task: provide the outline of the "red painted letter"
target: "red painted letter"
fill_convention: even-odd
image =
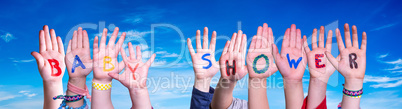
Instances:
[[[51,67],[51,73],[52,71],[51,76],[60,76],[61,74],[61,70],[59,66],[59,62],[55,59],[48,59],[48,61]],[[54,69],[58,70],[57,71],[57,73],[54,73]]]
[[[131,71],[133,75],[133,79],[136,80],[135,75],[136,74],[134,74],[139,64],[138,64],[133,68],[135,69],[131,68],[131,67],[128,63],[128,66]]]

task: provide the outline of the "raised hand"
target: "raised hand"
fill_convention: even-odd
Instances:
[[[221,78],[236,82],[238,80],[242,79],[247,73],[247,68],[245,64],[245,55],[247,42],[247,38],[245,34],[240,30],[239,29],[238,33],[234,33],[231,40],[227,42],[222,53],[221,57],[219,61],[220,64]]]
[[[281,53],[282,54],[279,54],[277,46],[274,44],[272,44],[274,48],[273,49],[273,53],[275,60],[277,66],[283,78],[286,103],[286,108],[290,109],[299,108],[302,106],[304,97],[303,94],[303,87],[302,80],[306,65],[306,55],[304,51],[303,50],[302,45],[301,33],[300,29],[296,29],[296,25],[292,24],[290,29],[288,28],[285,33],[282,44]]]
[[[215,51],[216,37],[216,33],[217,32],[213,31],[211,41],[209,47],[208,46],[208,28],[206,27],[204,28],[203,37],[203,43],[201,48],[200,30],[197,30],[196,35],[196,47],[197,54],[194,50],[192,46],[191,41],[189,38],[187,40],[188,48],[190,52],[192,58],[193,66],[197,80],[198,79],[212,78],[219,70],[219,67],[217,62],[215,59]]]
[[[81,26],[80,28],[79,26],[78,31],[74,31],[73,36],[73,37],[69,42],[67,50],[66,58],[65,59],[69,76],[71,78],[84,78],[85,81],[86,76],[91,72],[93,67],[92,66],[93,60],[91,59],[89,45],[88,35],[86,30],[82,30]]]
[[[211,78],[219,71],[219,66],[215,58],[216,33],[217,34],[214,30],[212,34],[211,42],[208,48],[208,28],[206,27],[204,28],[203,37],[203,43],[201,48],[200,30],[197,30],[196,35],[196,50],[197,52],[194,51],[191,41],[188,37],[187,42],[188,46],[192,59],[193,67],[195,74],[196,79],[194,85],[194,87],[201,91],[208,92],[209,90]]]
[[[366,55],[367,37],[366,32],[362,32],[362,42],[360,50],[359,48],[357,30],[356,26],[352,25],[352,40],[351,42],[349,25],[346,23],[344,26],[345,38],[345,42],[346,48],[345,48],[339,29],[336,30],[336,34],[338,45],[338,46],[340,53],[340,58],[338,59],[334,58],[329,52],[326,52],[327,57],[333,66],[344,76],[345,80],[344,89],[353,91],[357,91],[361,90],[362,92],[363,85],[363,81],[365,73],[366,65]],[[342,108],[351,108],[356,109],[360,108],[360,97],[354,98],[344,94],[343,97],[342,104]],[[352,42],[353,40],[353,44],[352,46]]]
[[[107,46],[106,45],[107,32],[108,30],[106,28],[103,30],[102,37],[99,48],[98,45],[98,37],[96,36],[94,40],[93,48],[94,66],[94,80],[103,83],[107,82],[108,83],[112,81],[112,77],[109,76],[108,73],[113,73],[117,74],[122,71],[125,66],[123,62],[118,63],[117,57],[119,53],[121,47],[124,41],[126,34],[125,32],[122,33],[119,40],[118,41],[116,47],[115,45],[115,41],[119,32],[119,28],[116,27],[111,37]]]
[[[247,56],[247,66],[250,78],[266,78],[270,76],[278,70],[276,66],[276,64],[274,64],[274,59],[272,53],[272,45],[274,41],[272,29],[265,23],[264,23],[263,27],[259,26],[257,32],[257,36],[254,36],[250,45]]]
[[[285,33],[282,44],[281,53],[280,55],[277,47],[274,43],[273,46],[273,54],[276,61],[276,65],[278,66],[279,70],[283,77],[283,79],[290,80],[298,81],[303,79],[302,78],[306,67],[306,55],[304,51],[303,52],[302,44],[301,33],[300,29],[296,29],[296,25],[292,24],[290,29],[288,28]]]
[[[307,55],[308,66],[311,78],[317,78],[326,83],[331,75],[334,73],[335,69],[332,64],[328,61],[326,57],[325,52],[327,52],[331,53],[332,37],[332,30],[329,30],[328,33],[326,44],[325,48],[324,45],[324,35],[325,30],[324,26],[321,26],[319,35],[318,46],[317,45],[317,29],[313,29],[312,40],[312,49],[311,51],[308,45],[306,36],[303,37],[304,41],[304,49]]]
[[[40,30],[39,35],[40,46],[39,53],[38,52],[34,52],[30,53],[35,57],[38,65],[38,69],[43,80],[44,81],[54,82],[57,81],[61,82],[65,70],[64,57],[65,57],[64,52],[64,47],[60,37],[56,38],[56,34],[54,29],[51,29],[49,33],[49,29],[47,25],[45,25],[44,27],[43,25],[43,30]]]
[[[39,35],[39,53],[34,51],[31,54],[36,60],[38,67],[39,72],[43,80],[44,96],[44,103],[43,108],[46,109],[54,109],[59,107],[62,100],[53,100],[52,97],[63,94],[62,78],[63,78],[64,73],[65,69],[64,58],[65,57],[63,44],[60,37],[56,38],[56,34],[54,29],[49,30],[48,26],[46,24],[44,27],[43,25],[43,30],[40,30]]]
[[[121,74],[120,75],[115,73],[109,73],[110,76],[119,81],[126,87],[130,90],[141,89],[147,88],[146,87],[146,81],[149,67],[150,67],[154,60],[156,55],[154,53],[151,57],[146,63],[142,62],[141,51],[140,46],[137,46],[136,49],[136,53],[135,55],[133,47],[130,41],[128,45],[129,49],[129,53],[130,55],[128,58],[123,48],[121,48],[121,52],[123,60],[125,64],[125,71]]]
[[[343,43],[342,37],[338,28],[336,31],[336,35],[338,44],[338,46],[340,53],[340,59],[337,59],[333,57],[330,53],[331,52],[326,52],[326,56],[327,55],[329,60],[335,67],[345,78],[346,79],[359,79],[363,80],[365,74],[366,64],[366,51],[367,39],[366,32],[362,32],[362,42],[361,47],[359,50],[357,30],[356,26],[352,25],[352,34],[353,46],[350,36],[350,32],[349,25],[346,23],[344,26],[345,35],[345,39],[346,49]]]

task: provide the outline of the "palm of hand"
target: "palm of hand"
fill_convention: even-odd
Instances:
[[[366,67],[366,56],[364,51],[353,47],[349,47],[340,51],[340,54],[341,58],[338,64],[338,71],[346,78],[352,78],[363,79]],[[353,63],[350,62],[350,57],[349,56],[353,53],[357,54],[356,55],[356,59],[357,60],[353,61],[357,63],[357,69],[353,64],[355,63],[351,62]],[[353,68],[351,68],[351,63],[353,66]],[[353,55],[352,58],[354,57]]]
[[[193,66],[193,67],[195,71],[196,78],[201,79],[208,78],[212,78],[219,70],[217,63],[214,56],[214,52],[213,52],[209,50],[201,50],[201,52],[199,52],[192,56]],[[209,59],[209,61],[203,59],[203,55],[209,54],[209,56],[205,56],[204,58],[207,59]],[[210,67],[207,65],[211,64],[211,66]],[[208,62],[210,61],[211,63]]]
[[[44,60],[44,65],[42,66],[38,66],[40,67],[39,70],[44,81],[52,81],[61,80],[62,76],[63,78],[64,72],[66,67],[64,63],[64,54],[58,53],[60,52],[52,51],[43,51],[45,52],[40,52]],[[52,71],[54,75],[58,71],[55,69],[53,69],[48,60],[50,59],[54,59],[58,61],[59,66],[61,70],[61,72],[60,76],[52,76]]]
[[[282,61],[277,61],[278,66],[279,70],[283,77],[288,79],[295,80],[301,80],[303,76],[305,69],[307,60],[303,58],[305,58],[305,54],[301,49],[291,48],[285,47],[287,48],[282,48],[281,55],[282,59],[285,59]],[[297,68],[295,68],[296,64],[292,64],[292,67],[290,67],[290,63],[288,61],[287,54],[289,54],[289,60],[290,60],[294,59],[297,63],[297,61],[301,56],[302,58],[302,60],[301,61],[298,65]]]
[[[247,73],[247,69],[245,65],[244,64],[244,59],[240,53],[237,53],[229,52],[222,55],[220,60],[219,61],[221,66],[220,69],[222,78],[232,80],[230,81],[234,81],[241,80]],[[231,66],[236,66],[235,71],[234,71],[230,69],[229,74],[228,74],[226,62],[228,62],[228,65]],[[224,66],[226,67],[221,67]],[[233,63],[234,62],[236,63]],[[234,72],[236,73],[233,73]]]
[[[148,66],[140,60],[133,59],[133,60],[128,59],[125,63],[126,64],[125,71],[120,75],[125,75],[121,78],[119,77],[120,82],[125,86],[128,88],[145,88],[146,86],[146,82],[148,71],[148,70],[150,66]],[[123,78],[125,79],[122,79]]]
[[[314,48],[313,50],[307,53],[307,59],[309,68],[310,76],[313,77],[321,77],[328,78],[334,73],[335,69],[334,67],[329,61],[326,57],[326,55],[324,55],[326,50],[325,48]],[[323,57],[319,57],[319,59],[322,61],[317,64],[321,65],[325,65],[325,67],[321,68],[317,68],[316,64],[316,60],[315,58],[317,54],[322,54]]]
[[[101,49],[100,48],[99,53],[94,53],[94,78],[101,79],[105,79],[110,80],[113,78],[109,76],[108,77],[108,73],[119,73],[119,68],[117,59],[117,55],[114,51],[116,50],[109,48],[105,48],[107,49]],[[96,72],[98,73],[95,73]]]
[[[92,70],[92,64],[93,60],[91,58],[89,49],[83,48],[77,48],[66,54],[66,63],[70,78],[71,77],[86,77]],[[74,73],[72,73],[72,69],[74,61],[75,61],[75,56],[77,55],[82,62],[83,65],[84,63],[85,69],[81,68],[83,67],[76,67]]]
[[[272,54],[271,50],[267,49],[251,49],[248,51],[247,58],[247,65],[249,73],[249,76],[252,77],[262,78],[266,78],[270,76],[277,71],[276,65],[274,65],[273,57]],[[255,60],[258,56],[262,55],[262,54],[268,57],[268,65],[264,58],[259,58],[255,66],[258,70],[260,70],[264,68],[266,66],[268,66],[268,68],[265,72],[258,74],[254,71],[254,64],[253,64]]]

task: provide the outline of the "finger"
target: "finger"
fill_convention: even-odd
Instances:
[[[101,49],[105,49],[106,45],[107,34],[108,30],[105,28],[104,27],[103,32],[101,38],[100,44],[99,48]]]
[[[346,48],[351,47],[352,47],[350,33],[350,31],[348,23],[347,23],[344,25],[345,39]]]
[[[255,49],[255,45],[257,37],[258,36],[253,36],[252,41],[251,41],[249,49]]]
[[[212,52],[215,52],[216,40],[216,35],[217,35],[216,31],[213,31],[211,38],[211,43],[210,41],[211,45],[210,43],[210,48]]]
[[[196,35],[196,49],[197,53],[201,51],[202,47],[201,49],[201,43],[200,34],[200,30],[197,30]]]
[[[58,49],[59,53],[63,54],[64,55],[65,55],[64,46],[60,36],[58,37],[57,38],[58,43],[57,41],[58,45]]]
[[[246,50],[244,49],[247,45],[247,38],[246,34],[243,34],[242,38],[241,41],[242,39],[239,52],[241,53],[245,53]]]
[[[125,64],[124,61],[122,61],[118,63],[118,70],[117,74],[118,74],[125,68]],[[120,50],[115,50],[118,51]]]
[[[273,55],[275,59],[276,63],[277,62],[281,60],[281,57],[278,51],[278,49],[276,45],[274,44],[272,44],[273,49],[272,47],[273,51]]]
[[[156,56],[155,52],[151,57],[146,63],[146,64],[148,67],[151,66],[152,62],[153,63]]]
[[[114,48],[114,46],[116,42],[115,42],[119,32],[119,28],[117,27],[115,27],[115,28],[110,39],[109,40],[107,47],[110,48]]]
[[[290,41],[289,36],[290,38],[289,33],[290,35],[290,29],[288,28],[285,32],[282,44],[282,48],[289,47],[289,43]]]
[[[77,48],[83,48],[83,32],[81,27],[79,27],[78,30],[78,32],[77,36],[78,34],[77,41]]]
[[[361,50],[362,50],[366,51],[367,41],[367,37],[366,32],[363,32],[362,35],[362,39]]]
[[[203,49],[208,49],[208,28],[206,27],[204,28],[203,37],[203,45],[202,43]]]
[[[302,45],[301,31],[300,29],[297,29],[296,34],[296,47],[297,49],[301,49],[301,48],[303,44]]]
[[[44,64],[44,60],[42,56],[42,55],[37,52],[31,52],[31,55],[35,58],[39,68],[43,66],[44,66],[45,62]]]
[[[267,39],[268,39],[267,47],[270,48],[271,48],[271,46],[274,41],[272,28],[270,26],[268,30],[269,34],[269,35]]]
[[[141,54],[141,50],[140,46],[137,46],[136,49],[136,59],[140,61],[141,63],[142,58]]]
[[[313,49],[317,48],[317,29],[314,29],[312,35],[312,49],[315,50]]]
[[[257,36],[262,36],[262,33],[263,29],[260,25],[257,30]]]
[[[135,58],[134,54],[135,56],[135,54],[133,46],[131,42],[130,41],[128,45],[129,49],[129,53],[130,57],[129,55],[130,59],[134,60]]]
[[[94,39],[93,46],[93,54],[99,53],[97,52],[99,52],[98,43],[98,37],[97,35]],[[94,57],[93,55],[94,60],[97,60],[96,56],[97,57],[95,54]]]
[[[228,52],[230,52],[234,51],[234,45],[236,41],[237,33],[234,33],[232,36],[231,42],[229,46]]]
[[[328,32],[326,46],[325,47],[327,51],[331,52],[332,46],[332,33],[333,35],[332,30],[329,30]]]
[[[296,43],[296,33],[297,29],[296,31],[296,25],[294,24],[291,25],[290,34],[290,47],[295,47]]]
[[[228,51],[229,46],[230,42],[231,41],[227,41],[224,48],[222,52],[222,55],[227,53]]]
[[[256,49],[261,48],[261,42],[262,44],[261,40],[261,36],[262,36],[264,32],[264,28],[260,26],[259,25],[258,30],[260,33],[257,32],[257,34],[255,46]]]
[[[39,47],[40,47],[39,51],[40,53],[46,51],[46,42],[44,34],[44,32],[45,31],[41,30],[39,32],[39,45],[40,43]]]
[[[187,44],[189,51],[192,57],[195,53],[195,52],[192,45],[190,38],[187,39]]]
[[[57,37],[54,29],[51,29],[50,32],[52,43],[52,47],[54,51],[58,51]]]
[[[69,41],[67,51],[67,53],[71,52],[71,47],[72,43],[70,39]]]
[[[121,48],[120,50],[122,58],[124,62],[128,62],[127,56],[125,52],[124,48]]]
[[[269,33],[269,28],[267,23],[264,23],[263,26],[263,34],[261,38],[262,38],[261,41],[261,48],[267,48]]]
[[[338,70],[338,62],[336,58],[334,58],[330,52],[327,51],[325,52],[326,56],[332,65]]]
[[[119,76],[121,76],[117,73],[108,73],[108,75],[114,79],[118,80],[119,81],[120,81]]]
[[[320,28],[319,39],[319,43],[318,47],[320,48],[324,48],[324,38],[325,30],[324,26],[321,26]]]
[[[52,50],[52,43],[49,32],[49,29],[47,25],[46,24],[43,28],[44,32],[44,35],[46,43],[46,50]]]
[[[303,45],[304,43],[304,49],[306,53],[309,53],[310,52],[310,48],[309,48],[306,36],[304,34],[303,39],[304,41]]]
[[[77,48],[77,42],[78,44],[77,40],[78,35],[77,37],[78,34],[77,31],[74,31],[72,39],[72,50],[76,48]]]
[[[353,47],[360,49],[359,48],[358,39],[358,35],[357,28],[354,24],[352,27],[352,33]]]
[[[83,30],[83,47],[89,49],[89,41],[88,34],[86,30]]]
[[[336,29],[336,35],[338,47],[338,48],[341,52],[344,48],[345,49],[344,43],[343,42],[342,37],[340,33],[340,30],[338,29]]]
[[[241,30],[239,30],[237,35],[236,40],[234,52],[239,52],[240,51],[240,47],[242,39],[243,33]]]
[[[116,50],[116,54],[118,54],[119,49],[121,48],[124,42],[126,35],[126,34],[127,33],[123,32],[120,37],[117,43],[117,44],[114,49]]]

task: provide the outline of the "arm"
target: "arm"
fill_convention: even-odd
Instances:
[[[249,83],[248,94],[249,94],[248,98],[249,102],[248,103],[249,108],[254,109],[268,109],[269,107],[267,96],[267,83],[266,78],[270,76],[278,70],[275,64],[274,63],[272,52],[272,45],[274,40],[272,30],[265,22],[262,27],[258,27],[257,34],[257,36],[254,36],[250,45],[250,47],[247,56],[247,66],[249,74]]]
[[[197,52],[194,51],[193,47],[189,38],[187,40],[188,48],[192,58],[193,67],[195,75],[194,87],[193,91],[195,94],[199,94],[196,92],[200,91],[200,96],[204,96],[207,98],[211,98],[211,99],[205,100],[203,98],[199,98],[198,95],[192,95],[191,105],[190,108],[208,108],[210,103],[213,98],[208,95],[212,95],[208,92],[210,92],[210,83],[212,78],[219,70],[219,66],[216,60],[215,59],[215,53],[216,37],[216,33],[214,30],[212,33],[210,45],[208,48],[208,28],[206,27],[204,28],[203,41],[202,47],[201,44],[201,35],[200,30],[197,30],[196,35],[196,50]]]
[[[304,41],[304,49],[307,54],[307,59],[309,67],[310,77],[308,92],[308,97],[307,108],[310,109],[314,109],[322,103],[326,96],[326,89],[328,80],[330,76],[334,73],[335,69],[329,62],[324,54],[325,54],[326,50],[327,52],[331,52],[332,38],[332,32],[333,31],[329,30],[325,47],[324,46],[324,34],[325,30],[324,26],[321,26],[319,35],[318,46],[317,45],[317,29],[313,29],[312,40],[312,48],[311,52],[310,49],[308,45],[306,36],[303,37]]]
[[[69,78],[68,82],[72,85],[84,90],[87,89],[86,82],[86,78],[88,74],[92,71],[92,65],[93,61],[91,58],[90,53],[88,36],[87,32],[80,27],[79,26],[78,31],[74,31],[73,37],[69,42],[65,59],[66,64],[68,73],[69,74]],[[65,104],[71,107],[78,107],[82,106],[84,102],[83,100],[78,100],[80,101],[72,102],[68,102]],[[67,95],[75,95],[79,94],[82,95],[89,96],[91,95],[86,95],[87,93],[84,94],[71,91],[71,89],[67,89],[66,94]]]
[[[365,73],[366,65],[366,53],[367,37],[365,32],[363,32],[362,36],[362,42],[361,47],[359,50],[357,31],[356,26],[352,26],[353,46],[351,41],[350,34],[349,26],[347,23],[344,25],[345,37],[345,41],[346,49],[343,43],[341,34],[340,33],[339,29],[336,30],[336,34],[338,46],[340,53],[340,60],[335,58],[328,52],[326,52],[327,57],[333,66],[344,76],[345,80],[344,89],[351,90],[359,90],[363,88],[363,81]],[[360,106],[360,97],[354,98],[351,97],[344,94],[343,96],[342,103],[342,108],[343,108],[350,109],[348,108],[358,109]]]
[[[118,63],[117,58],[119,52],[124,40],[126,33],[123,32],[119,40],[118,41],[116,47],[115,44],[119,29],[116,27],[111,37],[107,46],[106,45],[107,31],[106,27],[103,31],[102,36],[100,43],[100,45],[98,48],[98,37],[96,36],[94,40],[93,50],[94,64],[94,74],[92,82],[98,84],[108,84],[112,82],[112,77],[109,76],[108,73],[112,73],[117,74],[123,70],[124,66],[125,66],[123,62]],[[110,88],[106,90],[99,90],[92,87],[92,100],[91,107],[94,108],[109,108],[107,109],[113,108],[113,106],[111,100],[111,90]]]
[[[232,37],[231,42],[229,40],[226,44],[221,57],[219,61],[220,63],[221,76],[220,80],[217,85],[211,104],[212,109],[218,109],[227,108],[231,105],[233,98],[233,90],[235,86],[237,81],[243,78],[247,73],[247,68],[245,65],[245,60],[246,42],[247,38],[245,34],[241,34],[243,33],[240,29],[238,34],[234,33]]]
[[[55,96],[62,95],[63,91],[62,80],[65,69],[64,58],[65,57],[63,44],[60,37],[56,37],[55,30],[51,29],[49,34],[49,29],[47,25],[45,25],[41,31],[40,29],[39,36],[39,48],[40,46],[39,52],[32,52],[31,54],[36,60],[38,67],[39,72],[43,80],[44,99],[44,103],[43,108],[46,109],[54,109],[59,107],[62,101],[62,100],[59,99],[55,100],[51,99]]]
[[[301,108],[303,101],[304,97],[303,93],[302,78],[306,67],[306,63],[307,63],[305,55],[306,55],[302,48],[302,44],[301,33],[300,29],[296,29],[296,25],[293,24],[290,29],[288,28],[285,33],[282,44],[281,54],[279,54],[277,46],[274,44],[272,44],[274,48],[273,49],[273,54],[276,61],[275,61],[281,74],[283,78],[286,103],[286,108],[288,109],[292,109]]]
[[[121,52],[123,60],[126,66],[125,68],[126,70],[120,75],[116,73],[109,73],[109,77],[110,76],[119,81],[126,87],[129,89],[130,95],[132,102],[132,108],[135,109],[150,109],[152,108],[146,83],[147,76],[149,68],[153,62],[155,58],[156,54],[153,54],[149,60],[145,63],[142,62],[141,51],[140,47],[138,45],[136,48],[136,53],[138,54],[134,54],[134,50],[132,45],[130,41],[128,44],[130,56],[128,58],[124,50],[124,48],[121,48]]]

